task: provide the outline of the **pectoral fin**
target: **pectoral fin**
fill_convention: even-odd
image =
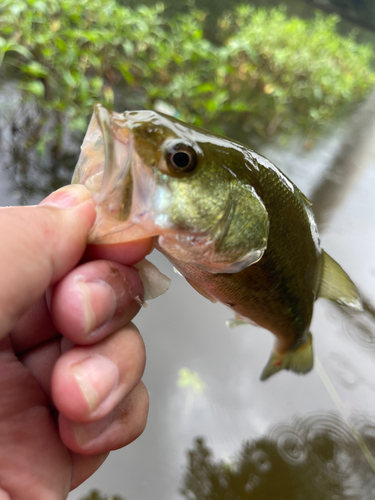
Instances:
[[[259,327],[259,325],[253,321],[251,319],[247,318],[246,319],[237,314],[234,314],[234,318],[232,318],[226,321],[226,326],[230,328],[235,328],[236,326],[245,325],[250,325],[254,326]]]
[[[234,317],[226,321],[226,326],[229,328],[234,328],[237,326],[246,325],[252,322],[250,320],[246,320],[239,315],[238,314],[234,314]]]
[[[361,299],[357,288],[339,264],[335,261],[323,250],[321,258],[321,263],[322,269],[320,275],[321,277],[317,287],[316,296],[331,300],[358,310],[363,310],[362,300]]]
[[[310,332],[306,341],[297,348],[282,354],[277,352],[277,348],[272,352],[269,360],[261,375],[260,379],[263,381],[267,379],[274,374],[282,370],[290,370],[299,374],[304,374],[310,371],[313,367],[313,359],[312,336]]]

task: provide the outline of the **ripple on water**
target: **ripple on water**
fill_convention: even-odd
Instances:
[[[308,448],[303,438],[290,425],[289,428],[285,428],[282,432],[278,431],[279,435],[275,440],[276,446],[278,451],[280,455],[285,461],[294,466],[304,465],[308,458]]]
[[[348,358],[340,354],[334,352],[330,352],[327,357],[329,358],[329,366],[331,371],[333,371],[335,377],[341,385],[348,389],[353,389],[361,381],[363,381],[363,379],[356,368],[351,364]]]
[[[299,479],[303,485],[313,485],[313,489],[321,494],[321,498],[333,499],[335,495],[341,500],[357,499],[362,484],[363,474],[357,470],[360,463],[369,468],[349,428],[336,412],[324,412],[317,414],[313,414],[305,418],[294,419],[290,424],[283,424],[273,427],[269,434],[269,439],[273,441],[281,458],[295,470],[299,470]]]
[[[251,457],[251,459],[255,466],[258,472],[264,474],[268,472],[271,468],[272,464],[268,456],[264,451],[260,449],[255,449]]]
[[[344,477],[351,472],[353,463],[357,458],[359,450],[352,434],[346,423],[342,420],[336,412],[324,412],[326,413],[310,416],[305,421],[305,438],[309,446],[314,451],[311,454],[311,459],[316,462],[319,468],[324,473],[325,469],[329,475],[336,474]]]
[[[289,422],[273,426],[265,436],[245,442],[229,466],[218,465],[210,451],[206,449],[202,440],[197,445],[195,450],[189,452],[191,460],[185,477],[183,490],[187,499],[197,498],[201,500],[224,499],[233,500],[239,499],[260,500],[375,500],[375,478],[374,469],[369,465],[371,454],[375,452],[375,427],[370,418],[363,418],[353,424],[367,446],[367,455],[362,443],[354,438],[352,432],[337,412],[325,411],[302,417],[295,418]],[[196,496],[188,496],[193,491]],[[219,479],[222,474],[225,481]]]
[[[343,329],[350,338],[363,347],[370,351],[375,353],[375,314],[372,306],[368,303],[364,301],[364,306],[365,310],[361,312],[356,311],[352,311],[347,308],[339,306],[342,313],[345,317],[342,323]]]

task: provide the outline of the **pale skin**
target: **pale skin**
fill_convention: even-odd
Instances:
[[[95,209],[89,193],[83,186],[69,186],[52,194],[37,207],[13,207],[0,209],[0,488],[0,500],[64,500],[71,489],[75,488],[98,469],[110,451],[127,445],[141,434],[146,424],[148,408],[148,393],[141,380],[145,364],[145,350],[141,336],[131,321],[140,309],[139,301],[143,296],[142,282],[131,265],[143,259],[151,249],[151,240],[144,240],[125,245],[86,247],[88,234],[95,219]]]

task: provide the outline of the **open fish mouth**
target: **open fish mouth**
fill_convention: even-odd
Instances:
[[[86,186],[92,194],[97,211],[97,217],[89,236],[89,243],[112,243],[125,242],[155,236],[160,233],[160,227],[154,222],[155,216],[153,212],[153,200],[163,198],[164,204],[168,193],[161,193],[153,174],[143,163],[135,151],[132,133],[128,126],[126,113],[116,113],[108,110],[100,104],[95,104],[94,112],[81,148],[81,153],[73,174],[72,183],[80,183]]]

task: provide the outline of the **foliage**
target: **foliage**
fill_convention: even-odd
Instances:
[[[0,25],[2,53],[5,58],[5,64],[17,69],[13,74],[20,82],[25,98],[33,96],[37,100],[41,110],[48,112],[67,113],[71,129],[85,130],[88,116],[91,112],[93,104],[99,100],[108,105],[113,103],[113,83],[116,77],[114,69],[119,70],[125,82],[130,86],[135,83],[139,75],[148,78],[150,71],[144,61],[154,60],[153,47],[157,47],[160,34],[166,34],[160,27],[163,22],[159,15],[161,6],[153,9],[141,8],[136,11],[118,6],[114,0],[16,0],[10,0],[2,7]]]
[[[37,143],[42,151],[48,139],[58,150],[61,146],[65,124],[75,131],[85,131],[94,101],[100,101],[111,107],[124,108],[155,107],[160,100],[174,108],[182,119],[219,130],[223,119],[241,119],[248,131],[264,136],[279,132],[292,133],[299,128],[309,128],[333,117],[350,103],[360,100],[375,81],[370,65],[372,54],[371,47],[356,44],[354,37],[344,39],[336,33],[338,18],[317,16],[314,20],[289,19],[282,8],[268,9],[243,6],[223,16],[218,23],[218,34],[222,40],[222,46],[216,46],[204,37],[205,14],[194,9],[166,20],[163,6],[130,8],[120,5],[114,0],[4,0],[0,8],[0,55],[3,71],[17,81],[24,100],[36,102],[38,113],[33,117],[28,146]]]
[[[124,498],[116,495],[117,496],[110,496],[103,495],[97,490],[92,490],[91,492],[84,496],[81,500],[125,500]]]
[[[338,13],[343,17],[351,21],[359,24],[371,30],[375,30],[375,4],[374,0],[306,0],[309,2],[321,8],[333,11]]]
[[[372,47],[357,44],[353,35],[344,40],[336,31],[338,16],[325,16],[317,14],[314,20],[303,20],[295,17],[288,19],[284,9],[255,9],[250,6],[241,6],[232,14],[228,14],[220,20],[222,30],[226,36],[226,53],[227,71],[223,81],[228,89],[228,101],[234,109],[245,111],[250,110],[253,128],[261,135],[273,133],[278,126],[290,132],[308,128],[315,123],[323,123],[335,116],[345,104],[358,101],[369,87],[375,83],[374,76],[369,67],[372,56]]]

